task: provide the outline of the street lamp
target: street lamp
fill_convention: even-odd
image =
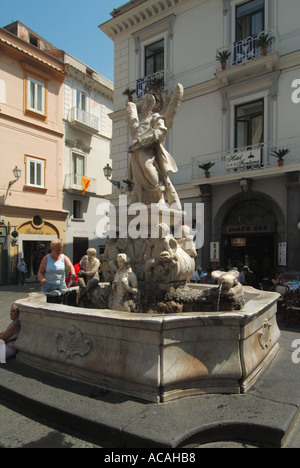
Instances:
[[[104,175],[106,178],[108,180],[114,185],[118,187],[119,190],[121,186],[121,183],[112,179],[111,178],[112,173],[112,169],[108,163],[107,164],[103,169]]]
[[[9,187],[11,187],[14,183],[18,181],[21,176],[21,169],[19,169],[16,165],[15,167],[12,172],[15,178],[16,179],[9,182]]]
[[[110,178],[112,174],[112,169],[108,163],[107,164],[103,169],[104,174],[108,181],[109,179],[110,181]]]

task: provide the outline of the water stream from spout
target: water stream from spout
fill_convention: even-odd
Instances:
[[[219,287],[218,298],[217,308],[217,312],[219,312],[220,307],[220,303],[222,290],[223,283],[220,283]]]

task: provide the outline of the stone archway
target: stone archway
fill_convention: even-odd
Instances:
[[[213,237],[216,242],[220,242],[220,247],[221,263],[224,268],[231,266],[237,266],[238,262],[245,264],[253,262],[251,266],[257,269],[258,276],[262,277],[272,270],[277,268],[278,262],[278,242],[284,242],[286,239],[285,219],[282,211],[277,202],[267,195],[259,192],[252,192],[250,197],[248,196],[241,199],[241,195],[237,194],[226,201],[220,208],[215,218],[215,222],[213,225]]]
[[[34,235],[45,236],[54,236],[58,238],[60,237],[60,233],[56,226],[40,218],[40,220],[36,220],[35,217],[33,219],[24,223],[17,227],[17,231],[19,235],[29,235],[36,236]]]

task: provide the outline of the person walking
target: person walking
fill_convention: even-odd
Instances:
[[[17,265],[18,275],[18,284],[19,286],[23,285],[22,286],[26,285],[26,274],[28,270],[27,271],[27,266],[24,260],[24,258],[21,258]]]

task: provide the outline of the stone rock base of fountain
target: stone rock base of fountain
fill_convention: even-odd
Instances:
[[[140,282],[139,285],[139,295],[136,306],[135,312],[157,314],[173,314],[185,312],[210,312],[217,311],[228,312],[241,310],[245,304],[245,300],[243,294],[233,296],[231,295],[220,294],[220,287],[213,287],[206,289],[184,284],[177,287],[164,288],[160,288],[156,285]],[[109,308],[109,301],[112,290],[110,284],[104,283],[97,283],[94,289],[82,300],[77,304],[81,307],[101,309],[105,309]],[[74,305],[74,296],[70,295],[64,302]]]
[[[61,304],[48,304],[44,295],[38,295],[17,301],[22,325],[16,345],[19,350],[18,360],[28,365],[102,388],[154,402],[163,402],[187,396],[209,393],[245,393],[273,360],[279,349],[278,341],[280,334],[276,320],[278,294],[244,288],[245,304],[241,311],[227,312],[185,312],[173,314],[145,314],[80,308]],[[195,285],[198,290],[205,289],[200,285]]]

